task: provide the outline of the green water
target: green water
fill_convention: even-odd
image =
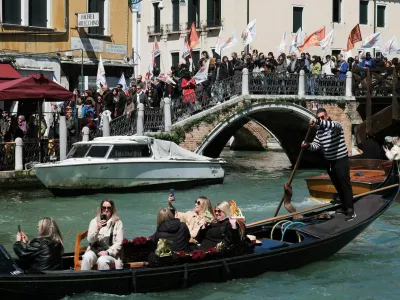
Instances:
[[[189,298],[206,299],[331,299],[400,299],[400,241],[399,220],[400,208],[396,202],[389,210],[361,235],[350,244],[328,260],[311,264],[305,267],[287,272],[267,273],[255,278],[216,284],[209,283],[196,285],[190,289],[154,294],[122,296],[104,295],[94,293],[74,296],[67,299],[185,299]],[[36,235],[37,221],[44,216],[53,216],[57,221],[63,234],[68,252],[73,250],[76,233],[84,231],[95,214],[96,209],[102,199],[109,197],[115,200],[118,212],[124,224],[125,236],[130,239],[139,236],[148,236],[154,233],[157,211],[167,205],[168,191],[148,193],[103,195],[101,194],[71,198],[53,198],[45,191],[21,191],[0,192],[0,241],[11,253],[18,223],[30,238]],[[195,198],[201,195],[209,196],[213,203],[224,200],[234,199],[240,207],[248,222],[254,221],[272,216],[278,202],[282,196],[283,184],[290,174],[290,164],[285,155],[278,152],[236,152],[224,151],[221,156],[227,160],[225,184],[175,192],[177,208],[183,211],[193,208]],[[321,173],[319,170],[305,170],[298,172],[292,185],[294,193],[293,204],[299,210],[316,204],[309,197],[304,178]]]

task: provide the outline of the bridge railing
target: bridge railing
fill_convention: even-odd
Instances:
[[[111,136],[120,135],[133,135],[136,133],[137,127],[137,119],[135,113],[136,112],[132,112],[130,116],[126,115],[123,115],[114,119],[110,122],[110,134]]]
[[[164,117],[164,109],[159,107],[145,107],[144,112],[144,122],[143,127],[145,132],[149,132],[164,131],[165,126]]]
[[[299,88],[299,74],[295,74],[272,72],[265,73],[263,72],[249,72],[249,90],[250,94],[276,95],[297,95]]]
[[[346,74],[338,75],[333,75],[311,74],[305,74],[305,95],[332,96],[344,96],[346,89]]]

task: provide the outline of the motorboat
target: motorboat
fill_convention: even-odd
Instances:
[[[74,253],[64,254],[64,270],[24,273],[24,261],[13,259],[1,245],[0,248],[0,293],[4,299],[59,299],[64,297],[87,292],[127,295],[133,293],[142,293],[157,292],[173,289],[185,288],[201,282],[224,282],[234,279],[254,277],[268,271],[286,271],[329,258],[351,242],[389,208],[399,193],[399,175],[396,163],[380,189],[355,197],[354,206],[357,216],[351,221],[346,221],[345,216],[340,214],[334,214],[339,205],[328,203],[293,213],[255,222],[247,225],[246,234],[254,236],[257,240],[253,251],[242,255],[226,256],[222,253],[207,251],[202,256],[193,254],[165,256],[166,264],[162,266],[151,267],[141,262],[146,255],[146,244],[123,243],[124,257],[131,257],[134,261],[125,261],[124,268],[117,270],[91,270],[83,271],[74,267],[86,248],[81,248],[78,237]]]
[[[51,163],[36,164],[33,169],[36,175],[46,187],[56,195],[69,195],[73,193],[113,192],[136,191],[159,188],[183,188],[203,184],[211,184],[222,183],[224,178],[224,171],[221,165],[225,163],[225,160],[211,158],[199,155],[183,148],[172,142],[144,136],[113,136],[111,137],[99,137],[89,141],[82,141],[74,143],[65,160]]]

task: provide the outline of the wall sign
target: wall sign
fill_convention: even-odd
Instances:
[[[111,54],[115,54],[126,55],[127,53],[127,47],[126,45],[118,44],[106,44],[106,52]]]
[[[87,27],[99,27],[99,13],[79,13],[78,15],[77,13],[78,19],[78,28]]]
[[[104,52],[104,41],[95,39],[87,38],[71,37],[71,49],[82,49],[82,48],[87,52]]]

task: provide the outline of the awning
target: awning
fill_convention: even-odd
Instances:
[[[22,76],[9,64],[0,64],[0,83],[3,82],[16,79],[22,78]]]

